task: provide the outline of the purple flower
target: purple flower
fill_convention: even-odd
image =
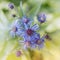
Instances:
[[[39,28],[40,27],[36,24],[33,26],[32,27],[25,24],[24,23],[25,28],[23,30],[25,36],[29,36],[29,37],[33,35]],[[37,27],[34,29],[32,28]]]
[[[34,31],[37,31],[39,29],[39,26],[37,24],[33,25],[32,27],[30,26],[31,24],[29,24],[30,23],[30,20],[29,21],[28,24],[24,23],[22,19],[18,19],[12,24],[12,30],[11,30],[11,33],[12,35],[17,35],[17,36],[24,35],[26,33],[29,36],[32,35],[34,33]],[[15,28],[13,28],[14,26]],[[16,31],[14,31],[15,29]],[[31,22],[31,23],[33,23]],[[15,28],[16,28],[16,29]],[[14,34],[13,34],[14,33]]]
[[[37,18],[40,23],[44,23],[46,21],[46,17],[45,14],[39,14],[37,17]]]
[[[15,26],[19,29],[21,29],[23,25],[24,24],[20,22],[22,22],[20,18],[19,18],[14,22],[13,22],[12,26]]]
[[[43,41],[40,37],[40,33],[39,35],[36,31],[38,29],[35,29],[35,31],[30,28],[31,29],[26,29],[26,31],[24,31],[24,33],[22,37],[23,37],[24,41],[25,45],[24,43],[24,48],[33,48],[31,49],[36,48],[36,46],[41,47],[43,45],[42,42]],[[36,24],[35,23],[35,25],[36,25]],[[29,32],[26,32],[27,31]]]
[[[34,36],[34,35],[31,37],[30,38],[27,38],[27,40],[24,40],[24,47],[26,50],[27,48],[31,48],[31,49],[37,48],[38,47],[38,49],[40,49],[43,48],[44,45],[44,38],[42,37],[41,39],[40,36],[38,36],[39,34],[37,34],[37,36]],[[36,34],[35,34],[36,35]]]
[[[44,38],[42,38],[44,37],[40,38],[40,34],[36,32],[40,29],[38,25],[39,24],[36,24],[32,25],[32,20],[31,20],[25,16],[23,16],[20,20],[20,18],[16,20],[13,24],[13,28],[12,28],[11,32],[10,32],[12,37],[19,36],[17,37],[22,37],[23,38],[23,42],[22,43],[24,44],[24,48],[33,48],[31,49],[38,47],[38,48],[42,48],[42,47],[44,44]],[[19,44],[21,42],[20,40]],[[18,55],[19,57],[19,54]]]
[[[37,45],[39,47],[37,48],[42,48],[42,47],[44,43],[43,44],[44,40],[43,38],[40,38],[40,34],[39,34],[36,32],[39,28],[40,27],[36,24],[32,26],[28,26],[28,25],[24,23],[24,26],[21,27],[24,29],[19,28],[21,29],[17,29],[19,30],[17,31],[16,32],[17,35],[21,35],[22,39],[23,38],[24,47],[25,49],[28,48],[32,48],[30,49],[36,48]],[[34,29],[34,27],[35,27],[35,28]]]
[[[9,3],[9,5],[8,5],[10,9],[13,9],[14,8],[14,4],[13,3]]]
[[[39,28],[40,27],[36,24],[32,25],[34,26],[28,26],[25,22],[24,24],[24,28],[20,30],[21,33],[25,44],[24,43],[25,47],[24,45],[25,48],[29,47],[33,47],[33,44],[35,47],[36,43],[35,45],[37,39],[40,40],[40,34],[39,34],[36,32]],[[35,27],[35,28],[34,29],[34,27]],[[21,31],[22,31],[23,32],[21,32]]]
[[[13,22],[10,33],[10,35],[13,37],[22,35],[21,34],[20,28],[21,30],[23,25],[21,22],[21,19],[17,19],[17,20]]]
[[[39,34],[35,32],[31,35],[31,36],[26,34],[26,32],[23,37],[25,41],[26,40],[33,42],[31,43],[36,43],[34,42],[38,39],[40,39],[40,34]],[[28,38],[27,39],[27,37],[28,37]]]
[[[32,31],[33,30],[27,29],[29,30],[26,30],[28,25],[29,28],[30,24],[29,23],[33,23],[25,17],[26,18],[22,19],[18,18],[17,20],[13,22],[11,32],[10,33],[12,37],[18,36],[22,36],[24,33],[24,31],[28,32],[26,33],[30,35]],[[28,21],[28,23],[27,23],[23,22],[26,20],[23,19],[27,19]],[[15,32],[15,30],[16,30],[16,31]]]
[[[43,48],[44,44],[44,40],[45,38],[43,36],[42,39],[41,37],[39,41],[38,39],[36,43],[38,47],[38,49],[39,49]]]

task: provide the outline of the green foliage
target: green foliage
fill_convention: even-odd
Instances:
[[[20,2],[20,1],[24,2],[23,3],[27,1],[27,0],[6,0],[13,3],[17,6],[19,6]]]

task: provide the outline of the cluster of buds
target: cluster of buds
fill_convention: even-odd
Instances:
[[[36,32],[40,30],[39,25],[37,24],[33,24],[34,20],[31,19],[31,17],[28,17],[24,15],[25,16],[21,16],[23,17],[21,18],[16,19],[13,23],[12,28],[10,32],[10,35],[13,37],[17,37],[15,36],[20,37],[22,37],[23,40],[19,40],[19,44],[22,43],[23,45],[24,50],[25,49],[29,48],[32,49],[36,48],[41,49],[44,45],[45,37],[46,39],[49,38],[48,35],[44,36],[44,35],[41,37],[39,32]],[[37,17],[38,22],[42,23],[46,22],[46,18],[45,14],[39,14]],[[12,10],[14,8],[14,4],[11,4],[10,2],[9,6]],[[17,53],[18,55],[16,56],[19,56],[21,54],[19,50]],[[15,18],[15,15],[14,16]],[[33,16],[33,18],[34,18],[34,17]],[[19,53],[20,53],[20,54],[19,55]]]

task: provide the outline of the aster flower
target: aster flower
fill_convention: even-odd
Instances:
[[[44,40],[45,38],[44,37],[40,37],[40,35],[38,33],[38,38],[35,38],[35,41],[33,41],[32,46],[32,48],[36,48],[37,47],[39,49],[43,48],[44,44]]]
[[[37,24],[36,24],[31,27],[30,27],[25,24],[25,28],[23,29],[26,29],[22,31],[25,33],[21,34],[24,36],[22,36],[24,40],[24,48],[28,48],[29,47],[33,48],[34,47],[35,48],[37,46],[41,47],[43,45],[42,42],[43,41],[40,37],[40,36],[41,35],[36,32],[39,28]],[[33,28],[36,27],[35,29]],[[37,42],[40,41],[39,43]]]
[[[15,35],[20,36],[22,36],[25,42],[26,42],[26,40],[30,41],[32,45],[35,41],[35,40],[40,38],[40,35],[36,32],[39,28],[40,27],[36,24],[32,25],[34,26],[29,26],[32,24],[29,25],[25,23],[20,20],[16,20],[13,25],[13,27],[16,27],[12,29],[11,34],[15,36]],[[27,37],[28,37],[28,38],[27,39]]]
[[[18,18],[14,23],[13,21],[11,32],[10,31],[11,36],[16,36],[14,35],[18,36],[23,35],[20,33],[24,33],[23,32],[26,28],[28,25],[29,27],[32,22],[32,20],[30,20],[26,17],[25,16],[21,18]],[[26,22],[27,19],[28,22]],[[27,25],[27,26],[26,27],[26,25]],[[15,31],[14,32],[14,30],[15,30]]]
[[[36,31],[40,28],[39,27],[36,23],[33,27],[32,25],[32,27],[27,25],[24,23],[24,27],[25,28],[21,29],[25,34],[23,35],[28,36],[29,36],[29,37],[33,35],[35,32]],[[32,28],[37,27],[34,29]]]
[[[20,28],[23,28],[20,26],[23,26],[22,22],[21,24],[21,19],[17,19],[14,23],[13,21],[12,27],[10,28],[12,28],[10,32],[11,36],[14,37],[16,36],[19,31]],[[20,35],[19,33],[18,35]]]
[[[40,23],[44,23],[46,21],[46,17],[45,14],[41,13],[43,14],[39,14],[37,17],[37,18]]]
[[[23,47],[24,49],[31,48],[29,49],[34,49],[38,47],[38,49],[39,49],[43,48],[44,44],[44,40],[45,38],[44,37],[40,38],[40,34],[36,33],[35,33],[30,37],[29,35],[28,38],[25,34],[24,40],[20,41],[22,40],[19,40],[19,44],[23,43],[22,44],[25,46]]]
[[[43,48],[44,44],[44,39],[46,38],[43,37],[41,38],[39,39],[41,40],[36,40],[36,45],[38,46],[38,50],[39,49]]]

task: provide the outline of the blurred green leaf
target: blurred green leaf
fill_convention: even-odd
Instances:
[[[13,3],[17,6],[19,6],[20,2],[20,1],[25,2],[28,0],[6,0]]]
[[[28,15],[32,17],[36,16],[39,11],[41,7],[41,3],[43,2],[39,3],[35,5],[34,6],[31,10],[31,11],[28,12]]]

